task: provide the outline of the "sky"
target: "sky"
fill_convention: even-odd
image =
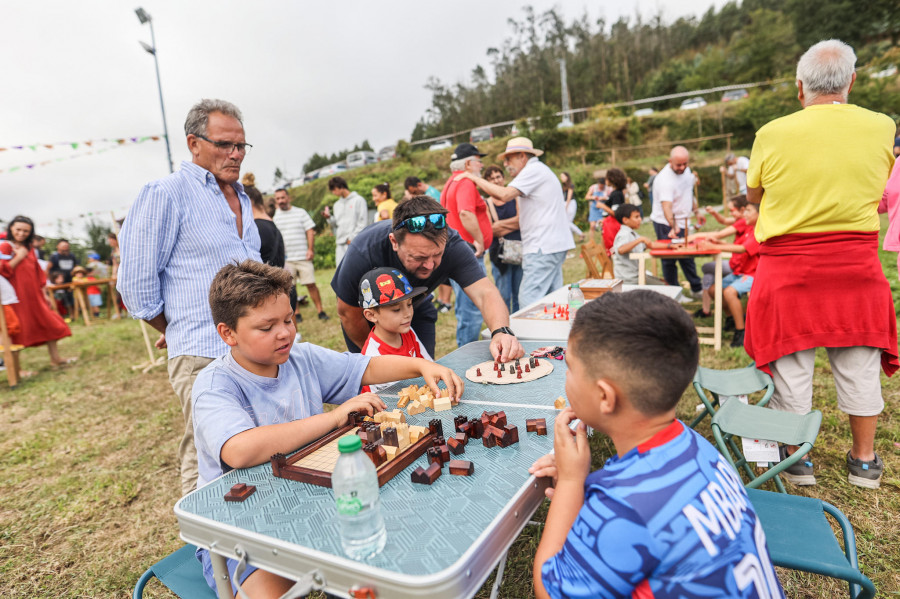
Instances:
[[[522,19],[521,3],[501,0],[456,0],[452,3],[416,0],[340,1],[133,0],[132,4],[115,0],[38,0],[6,4],[0,24],[0,53],[4,58],[0,95],[0,221],[21,213],[34,219],[38,234],[82,238],[87,218],[111,224],[112,214],[121,219],[144,184],[169,174],[165,145],[162,139],[163,125],[153,59],[138,42],[151,43],[150,26],[141,24],[134,11],[140,5],[152,18],[174,168],[189,158],[182,126],[189,108],[202,98],[221,98],[235,103],[243,113],[246,138],[254,147],[244,160],[242,172],[253,172],[262,191],[271,190],[276,166],[292,177],[300,177],[303,163],[315,152],[332,154],[367,139],[376,150],[408,136],[431,102],[424,84],[431,75],[447,83],[466,82],[475,65],[488,66],[486,51],[510,35],[507,18]],[[555,6],[567,22],[587,12],[591,22],[602,16],[609,24],[622,16],[662,14],[668,23],[682,15],[701,15],[712,5],[720,7],[725,0],[637,1],[633,0],[569,1],[529,0],[538,14]]]

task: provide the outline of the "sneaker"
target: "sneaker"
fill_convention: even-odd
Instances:
[[[852,458],[848,450],[847,457],[847,464],[849,472],[848,481],[852,484],[862,487],[872,489],[878,489],[880,486],[880,480],[883,472],[884,466],[883,462],[876,453],[874,460],[868,461],[863,461]]]
[[[295,314],[295,322],[297,323],[301,323],[303,320],[302,314],[300,314],[299,312]]]
[[[732,341],[730,345],[735,348],[742,347],[744,346],[744,335],[745,331],[743,330],[736,330]]]
[[[438,313],[447,313],[454,308],[451,304],[440,302],[439,303]]]
[[[704,312],[702,308],[698,308],[693,314],[694,319],[695,318],[705,318],[710,316],[712,314],[705,312]]]
[[[813,472],[813,465],[808,456],[804,456],[804,459],[794,464],[779,474],[784,478],[791,483],[798,486],[812,486],[816,484],[815,476]],[[786,446],[782,445],[779,450],[782,461],[788,457]]]
[[[304,306],[308,305],[309,301],[308,297],[307,295],[303,295],[298,298],[298,304]]]
[[[330,317],[323,311],[318,313],[318,319],[324,321],[330,320]]]

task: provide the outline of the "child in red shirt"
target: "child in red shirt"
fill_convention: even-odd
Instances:
[[[368,356],[398,355],[422,358],[433,361],[411,326],[414,310],[412,302],[428,291],[425,287],[413,288],[404,274],[394,268],[382,267],[368,271],[362,278],[360,284],[359,304],[363,311],[365,318],[371,322],[373,326],[362,348],[361,353]],[[363,386],[362,392],[375,392],[391,383],[379,385]]]
[[[735,324],[735,334],[731,343],[731,347],[742,347],[744,340],[745,320],[741,296],[750,292],[758,261],[760,247],[755,237],[755,227],[759,214],[759,208],[757,204],[748,203],[743,212],[746,228],[735,236],[735,244],[723,244],[717,240],[707,239],[707,243],[714,243],[723,251],[732,252],[733,255],[729,263],[733,273],[722,279],[723,297],[726,307],[731,314]],[[712,298],[715,291],[715,284],[703,292]]]

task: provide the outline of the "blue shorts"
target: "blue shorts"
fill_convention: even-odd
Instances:
[[[217,592],[215,578],[209,553],[206,549],[198,548],[195,555],[202,565],[203,573],[207,583],[214,592]],[[233,577],[238,561],[230,558],[226,560],[229,579],[233,594],[238,592],[231,581]],[[239,583],[243,585],[248,576],[258,569],[256,567],[248,565],[245,570],[239,578]]]
[[[102,307],[103,303],[103,298],[102,294],[90,294],[86,297],[88,297],[89,305],[92,307]]]
[[[733,273],[723,277],[722,282],[723,290],[728,287],[733,287],[737,292],[739,297],[740,297],[750,292],[753,281],[753,276],[736,274]]]

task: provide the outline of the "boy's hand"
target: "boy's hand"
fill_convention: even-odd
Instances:
[[[381,400],[379,396],[373,393],[363,393],[346,401],[334,410],[338,417],[338,422],[337,426],[342,426],[348,423],[348,414],[353,411],[364,412],[368,415],[372,415],[376,412],[386,410],[386,404]]]
[[[574,411],[571,407],[566,407],[557,415],[554,427],[554,450],[557,471],[556,482],[572,482],[582,485],[589,472],[591,460],[589,444],[587,440],[586,425],[580,421],[574,430],[569,428],[570,423],[577,418]]]
[[[438,386],[439,380],[444,382],[451,398],[460,399],[464,389],[464,383],[456,373],[448,368],[439,364],[422,359],[423,364],[421,365],[420,372],[428,386],[437,396],[440,390]]]
[[[556,459],[554,453],[544,455],[540,458],[530,467],[528,472],[538,478],[544,477],[548,477],[552,478],[552,484],[544,490],[546,497],[552,500],[554,493],[557,480],[557,474]]]

